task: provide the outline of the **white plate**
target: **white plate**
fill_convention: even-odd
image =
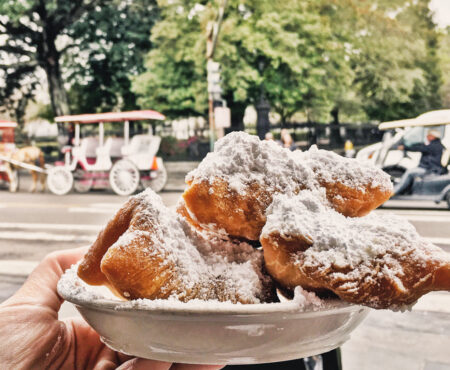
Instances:
[[[124,302],[94,293],[86,294],[89,289],[93,291],[98,287],[89,287],[71,274],[65,274],[58,285],[58,292],[66,300],[74,304],[86,321],[100,334],[102,341],[115,350],[135,356],[170,362],[205,364],[251,364],[272,362],[296,359],[323,353],[340,346],[349,339],[349,335],[361,322],[369,312],[368,308],[344,303],[340,301],[329,302],[325,308],[301,310],[295,301],[279,303],[246,305],[226,303],[191,301],[187,303],[171,300],[147,300]]]

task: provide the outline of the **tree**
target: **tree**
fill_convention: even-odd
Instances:
[[[428,0],[314,0],[277,2],[266,0],[230,0],[227,8],[214,58],[222,65],[222,78],[223,96],[232,110],[234,128],[240,128],[245,107],[257,103],[263,94],[274,110],[280,115],[282,123],[290,121],[295,113],[303,112],[311,122],[329,120],[331,112],[336,128],[333,132],[337,133],[340,115],[351,121],[396,119],[415,114],[425,106],[436,107],[440,104],[436,94],[441,83],[437,54],[437,34],[428,9]],[[153,50],[147,55],[145,72],[133,80],[133,89],[139,97],[139,104],[152,106],[174,117],[195,114],[206,115],[207,107],[205,43],[208,23],[216,17],[218,1],[193,2],[186,0],[160,0],[161,18],[152,31]]]
[[[443,107],[450,109],[450,25],[442,33],[442,39],[439,50],[440,65],[441,65],[443,80],[443,84],[441,90],[441,98]]]
[[[24,0],[19,2],[11,1],[0,2],[0,35],[6,35],[6,40],[0,47],[2,59],[8,61],[1,66],[6,77],[6,84],[14,86],[18,85],[29,75],[36,73],[38,68],[42,68],[46,74],[52,107],[56,115],[61,115],[69,113],[69,105],[61,74],[61,66],[60,62],[61,54],[57,47],[57,38],[65,34],[66,30],[85,13],[93,9],[103,1],[100,0]],[[30,86],[32,91],[34,86]]]
[[[244,2],[234,0],[229,3],[222,26],[215,58],[222,65],[223,95],[235,116],[233,122],[235,126],[240,126],[246,106],[257,102],[263,90],[274,110],[286,121],[296,112],[306,108],[314,100],[326,100],[328,94],[324,82],[328,66],[325,51],[333,52],[328,25],[314,12],[314,1],[299,2],[294,0],[280,2],[252,0]],[[207,23],[215,18],[218,5],[215,1],[202,5],[186,1],[159,1],[161,12],[161,21],[156,24],[152,32],[153,49],[148,55],[146,61],[146,71],[133,81],[133,89],[139,96],[139,104],[153,106],[171,116],[196,114],[205,115],[207,107],[206,70],[205,48]]]
[[[115,110],[131,110],[137,108],[135,96],[131,90],[130,76],[136,75],[143,72],[143,59],[146,53],[151,49],[150,32],[153,25],[158,16],[158,10],[154,0],[136,0],[125,2],[121,0],[113,0],[102,6],[98,6],[90,12],[85,14],[67,30],[67,34],[73,42],[69,43],[66,48],[67,52],[63,60],[67,70],[66,80],[71,86],[69,93],[71,110],[75,113],[96,112]]]
[[[340,6],[340,17],[331,18],[343,20],[342,13],[347,15],[347,21],[334,25],[333,30],[348,26],[351,32],[346,34],[346,40],[351,46],[348,56],[354,75],[349,91],[357,93],[356,97],[369,120],[389,120],[415,116],[427,110],[440,107],[439,90],[441,84],[440,69],[436,55],[438,44],[436,27],[432,21],[428,5],[429,0],[410,1],[406,0],[386,1],[382,0],[374,1],[335,0]]]

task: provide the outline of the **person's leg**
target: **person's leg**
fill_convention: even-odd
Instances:
[[[399,182],[394,188],[394,195],[397,195],[402,193],[411,183],[416,176],[421,176],[425,175],[426,171],[426,169],[419,167],[415,168],[413,168],[406,171],[401,178]]]

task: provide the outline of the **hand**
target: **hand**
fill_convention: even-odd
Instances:
[[[399,150],[404,150],[405,149],[404,145],[400,145],[396,148]]]
[[[62,321],[58,320],[58,312],[63,301],[57,293],[56,288],[59,279],[65,270],[78,261],[86,253],[86,248],[81,248],[51,253],[45,258],[32,273],[22,287],[10,298],[0,305],[0,361],[3,369],[90,369],[94,368],[131,370],[136,369],[167,370],[213,370],[223,368],[220,366],[173,364],[158,361],[133,358],[114,351],[101,342],[98,334],[81,318],[73,318]]]

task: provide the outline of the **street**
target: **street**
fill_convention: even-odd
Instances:
[[[38,261],[51,251],[81,246],[90,245],[107,221],[126,199],[108,192],[97,191],[86,194],[70,194],[66,196],[56,196],[47,192],[31,194],[22,189],[19,193],[12,194],[2,189],[0,196],[0,303],[15,292]],[[389,311],[372,311],[367,318],[353,333],[351,338],[342,348],[344,370],[373,369],[450,370],[450,292],[436,292],[423,297],[410,312],[396,313]],[[405,217],[416,227],[420,234],[443,248],[450,253],[450,212],[444,208],[437,209],[431,208],[433,204],[424,205],[420,208],[409,208],[407,203],[389,202],[382,209],[375,211],[381,214],[394,213]],[[174,206],[180,197],[183,186],[182,182],[168,186],[169,190],[161,193],[164,203],[169,206]]]

